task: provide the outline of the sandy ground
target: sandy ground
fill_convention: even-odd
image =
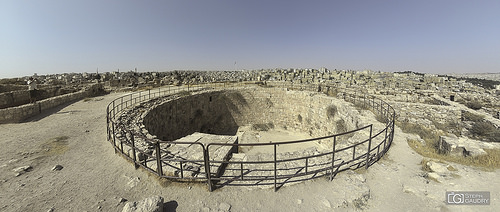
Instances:
[[[422,157],[409,148],[405,140],[409,136],[397,129],[394,144],[387,155],[370,169],[356,171],[366,177],[366,182],[361,186],[348,177],[346,173],[341,173],[332,182],[322,178],[281,188],[278,192],[268,189],[250,189],[242,187],[225,187],[209,193],[205,184],[172,183],[160,184],[155,177],[142,170],[136,170],[133,165],[115,153],[111,145],[106,140],[106,122],[105,109],[108,102],[124,94],[115,93],[84,101],[80,101],[55,109],[23,123],[0,125],[0,207],[1,211],[121,211],[126,201],[136,201],[152,196],[159,195],[164,198],[166,211],[218,211],[219,205],[223,203],[231,205],[231,211],[353,211],[357,210],[376,211],[500,211],[500,171],[486,171],[449,163],[457,169],[451,178],[436,182],[425,178],[420,163]],[[491,206],[454,206],[445,204],[445,191],[491,191]],[[367,203],[357,207],[349,203],[350,195],[356,195],[356,188],[369,188],[370,197]],[[31,170],[19,176],[12,170],[22,166],[32,166]],[[59,172],[51,170],[57,165],[64,166]]]
[[[267,131],[256,131],[252,130],[250,126],[239,127],[239,131],[243,129],[244,133],[239,140],[242,143],[264,143],[279,142],[299,140],[309,139],[312,138],[308,133],[299,132],[277,128],[271,129]],[[307,142],[305,143],[291,144],[282,146],[279,148],[277,148],[277,153],[291,152],[303,150],[308,148],[312,148],[323,149],[323,147],[315,142]],[[266,146],[254,147],[243,147],[241,152],[247,155],[258,154],[270,154],[274,153],[274,149]]]

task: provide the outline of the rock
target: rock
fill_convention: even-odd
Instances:
[[[355,208],[360,209],[365,209],[365,207],[367,204],[370,197],[370,190],[368,190],[368,191],[364,193],[359,197],[353,200],[352,203]]]
[[[465,149],[463,146],[459,146],[457,145],[458,141],[458,138],[456,137],[441,136],[438,142],[438,149],[441,153],[453,155],[458,156],[464,156],[465,154]]]
[[[47,212],[52,212],[56,209],[53,207],[49,209],[48,208]]]
[[[328,208],[331,208],[331,204],[330,201],[326,200],[328,199],[323,199],[322,202],[323,205]]]
[[[123,206],[122,212],[163,212],[163,204],[164,200],[162,197],[158,196],[153,196],[155,197],[150,197],[145,199],[138,202],[127,202],[124,207]]]
[[[59,171],[63,169],[63,166],[59,165],[57,165],[53,167],[52,170],[53,171]]]
[[[440,173],[444,173],[448,172],[448,169],[444,166],[436,162],[432,161],[428,161],[427,163],[427,167],[433,172]]]
[[[226,212],[230,210],[231,207],[232,206],[226,203],[220,203],[219,206],[219,210],[224,211]]]
[[[14,172],[16,172],[16,176],[19,176],[25,173],[26,172],[28,172],[32,170],[32,166],[23,166],[13,169]]]
[[[297,204],[302,204],[303,202],[303,200],[302,199],[298,199],[297,202]]]
[[[437,182],[441,182],[442,180],[441,176],[438,174],[434,172],[429,173],[427,174],[427,178],[430,179],[435,180]]]
[[[471,156],[474,157],[483,155],[487,155],[487,152],[483,150],[485,149],[479,148],[468,148],[470,149],[465,151],[467,152],[465,152],[467,156]]]
[[[135,188],[133,187],[137,186],[140,181],[140,178],[138,177],[132,177],[127,184],[130,188]]]
[[[403,187],[403,192],[406,193],[411,193],[415,194],[418,192],[412,187],[410,187],[406,185],[401,186]]]
[[[8,164],[11,164],[16,162],[20,160],[18,159],[12,159],[8,161]]]
[[[122,203],[129,201],[128,200],[124,198],[119,198],[118,200],[119,204]]]
[[[457,138],[459,137],[453,136],[441,136],[438,142],[438,148],[441,153],[443,153],[458,156],[478,156],[487,154],[488,153],[482,149],[485,148],[499,148],[495,144],[491,144],[484,142],[463,137]]]

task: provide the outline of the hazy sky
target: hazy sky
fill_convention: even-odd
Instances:
[[[0,0],[0,78],[44,74],[71,72],[126,71],[136,68],[140,71],[199,70],[220,70],[278,68],[316,68],[393,71],[411,70],[429,73],[500,72],[500,1],[445,0],[391,1],[379,0],[271,1],[265,0],[157,1],[122,0],[111,1],[24,0]]]

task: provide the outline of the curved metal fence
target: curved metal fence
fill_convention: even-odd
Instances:
[[[295,84],[280,82],[269,82],[264,85],[253,82],[224,83],[216,83],[160,88],[132,93],[113,100],[107,107],[107,139],[115,147],[115,152],[119,153],[132,162],[137,168],[141,167],[163,178],[178,180],[184,180],[206,182],[210,191],[223,186],[273,186],[275,191],[285,184],[303,181],[325,176],[332,180],[337,173],[348,169],[367,168],[380,159],[388,150],[393,140],[395,121],[395,110],[383,100],[352,91],[341,91],[333,85],[319,84]],[[303,140],[266,143],[216,143],[204,144],[196,142],[162,141],[150,138],[127,127],[119,118],[121,114],[143,103],[156,98],[203,90],[223,90],[243,88],[252,86],[263,86],[272,89],[284,89],[323,92],[327,93],[336,90],[336,96],[365,109],[370,109],[383,123],[383,129],[375,129],[372,124],[350,131],[327,136]],[[278,153],[281,148],[294,144],[320,141],[331,144],[330,150],[294,156]],[[238,153],[239,147],[265,147],[273,153],[264,155],[259,158],[232,158],[233,153]],[[169,152],[169,147],[173,145],[197,148],[202,157],[196,158],[178,157]],[[338,140],[344,136],[351,136],[357,133],[367,136],[349,145],[340,145]],[[212,157],[213,153],[222,149],[230,153],[222,157]],[[138,140],[151,144],[151,148],[141,148],[136,145]],[[163,170],[169,170],[170,174],[165,174]]]

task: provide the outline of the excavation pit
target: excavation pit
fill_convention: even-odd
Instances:
[[[282,185],[325,176],[334,177],[336,173],[343,170],[369,166],[381,157],[388,149],[392,141],[394,112],[388,104],[364,97],[356,96],[342,95],[338,98],[317,91],[318,87],[314,85],[306,89],[247,86],[228,89],[213,89],[209,87],[192,88],[188,91],[175,91],[162,95],[160,90],[151,97],[151,90],[146,98],[143,94],[139,94],[141,101],[128,108],[110,120],[112,129],[108,130],[115,148],[136,164],[166,178],[207,182],[210,188],[227,185],[252,185],[281,187]],[[371,111],[388,117],[385,124],[378,122]],[[123,100],[116,100],[114,108],[118,110],[123,108],[117,107],[116,102]],[[131,95],[130,102],[134,99]]]

